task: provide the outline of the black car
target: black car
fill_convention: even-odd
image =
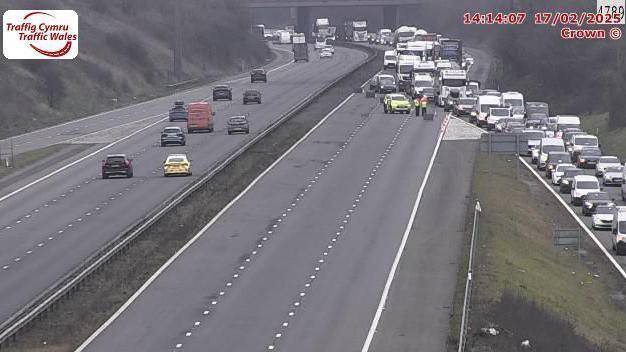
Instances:
[[[109,178],[109,176],[125,176],[128,178],[133,178],[133,172],[132,159],[127,158],[125,154],[110,154],[112,155],[107,155],[106,159],[102,161],[102,178],[105,179]]]
[[[578,175],[583,175],[585,174],[584,170],[577,168],[570,168],[565,170],[560,182],[559,189],[560,193],[565,193],[570,194],[571,192],[571,186],[573,182],[574,177]]]
[[[183,101],[174,101],[174,106],[170,109],[169,114],[169,121],[171,122],[183,120],[181,121],[187,121],[188,117],[188,112],[185,106]]]
[[[261,95],[260,91],[256,90],[246,90],[243,95],[243,104],[246,104],[250,102],[256,102],[257,104],[261,104]]]
[[[602,155],[600,149],[596,147],[590,147],[584,148],[576,155],[576,163],[577,167],[582,168],[595,168],[596,165],[599,159]]]
[[[226,85],[218,85],[213,88],[213,101],[220,100],[232,100],[232,88]]]
[[[255,69],[250,72],[251,77],[251,83],[260,82],[268,83],[267,82],[267,73],[265,69]]]
[[[244,116],[232,116],[227,121],[227,131],[228,135],[235,133],[242,133],[249,134],[249,124],[247,118]]]
[[[562,163],[568,163],[572,160],[568,152],[549,152],[546,162],[545,173],[546,178],[552,177],[552,171],[556,170],[556,165]]]
[[[162,148],[169,144],[176,144],[182,146],[186,146],[186,138],[183,131],[180,127],[177,126],[165,127],[161,134],[160,141]]]
[[[610,197],[608,193],[604,192],[592,192],[583,196],[582,203],[582,215],[589,216],[595,213],[596,207],[600,205],[605,205],[610,206],[614,205],[614,201]]]

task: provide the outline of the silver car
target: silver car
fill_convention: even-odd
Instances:
[[[621,166],[610,166],[605,168],[602,177],[603,181],[603,185],[621,185],[624,179],[623,176],[623,168],[625,167]]]
[[[614,206],[600,205],[596,207],[595,212],[592,216],[592,228],[597,230],[602,229],[611,230],[614,214]]]

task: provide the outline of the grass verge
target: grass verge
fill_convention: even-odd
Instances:
[[[623,300],[624,284],[590,241],[584,240],[584,250],[579,252],[569,248],[557,248],[553,246],[552,233],[554,224],[572,228],[576,225],[566,212],[529,173],[523,171],[517,180],[514,158],[510,156],[493,156],[491,162],[485,152],[478,155],[473,180],[473,193],[480,200],[483,211],[481,215],[474,271],[474,286],[467,351],[517,351],[522,340],[529,340],[534,351],[625,351],[626,337],[622,331],[626,323],[626,311]],[[500,333],[496,336],[484,335],[480,329],[486,327],[495,327]]]
[[[5,153],[2,154],[2,159],[0,159],[0,188],[2,188],[2,178],[7,177],[25,170],[28,168],[38,165],[46,159],[50,158],[58,154],[76,153],[92,145],[79,145],[57,144],[46,147],[21,153],[14,156],[12,162],[10,157]],[[8,159],[9,164],[13,163],[12,167],[6,167],[7,163],[7,159]]]

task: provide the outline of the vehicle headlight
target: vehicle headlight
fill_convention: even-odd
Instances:
[[[561,181],[562,183],[563,184],[567,184],[565,185],[569,184],[569,180],[565,179]]]
[[[478,114],[474,111],[472,111],[471,114],[472,116],[476,116]]]
[[[578,160],[581,162],[585,162],[585,160],[586,159],[582,158]]]
[[[554,165],[553,164],[549,164],[548,167],[548,169],[553,169],[554,167]]]
[[[589,202],[586,202],[584,203],[585,207],[590,208],[594,205],[593,204]]]

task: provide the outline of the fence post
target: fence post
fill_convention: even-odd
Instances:
[[[479,201],[476,201],[474,212],[474,216],[472,234],[470,242],[470,247],[466,283],[460,329],[459,338],[459,343],[458,352],[464,352],[466,340],[466,335],[468,327],[468,319],[473,277],[473,260],[475,248],[476,238],[478,231],[478,225],[480,214],[482,210]]]

